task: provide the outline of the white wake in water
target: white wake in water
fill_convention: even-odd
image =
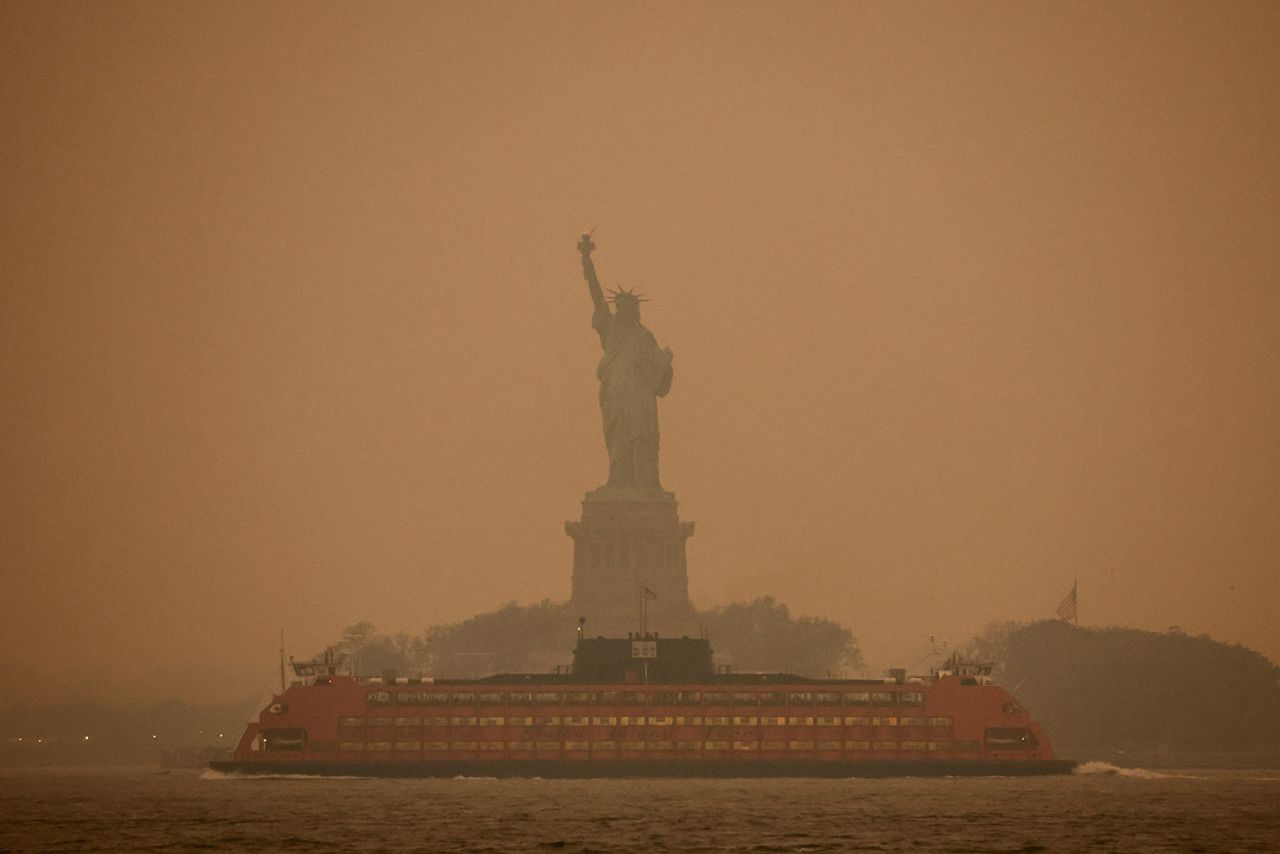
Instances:
[[[205,769],[198,778],[202,780],[341,780],[376,779],[354,775],[284,774],[274,774],[223,772],[212,769]]]
[[[1106,762],[1097,760],[1081,763],[1072,772],[1077,775],[1110,775],[1135,779],[1207,779],[1202,777],[1180,774],[1167,774],[1140,768],[1125,768]]]

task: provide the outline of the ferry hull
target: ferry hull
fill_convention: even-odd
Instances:
[[[833,761],[727,760],[619,760],[446,760],[385,762],[263,761],[214,761],[209,767],[221,772],[251,774],[417,778],[443,778],[466,777],[579,779],[590,778],[868,778],[977,776],[1034,776],[1072,773],[1077,763],[1073,760],[927,760]]]

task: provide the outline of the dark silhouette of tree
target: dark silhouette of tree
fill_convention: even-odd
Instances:
[[[1111,758],[1133,753],[1177,756],[1222,754],[1275,756],[1280,750],[1280,668],[1254,650],[1175,632],[1164,634],[1125,628],[1081,629],[1056,620],[1025,624],[990,625],[968,648],[977,655],[998,660],[997,674],[1047,727],[1060,755]]]
[[[578,620],[569,603],[546,600],[533,605],[510,603],[497,610],[476,615],[456,623],[429,627],[420,638],[408,635],[384,636],[366,621],[347,628],[335,648],[348,654],[353,668],[360,676],[376,676],[393,669],[400,675],[425,675],[470,678],[505,672],[544,672],[572,662]],[[819,677],[844,675],[863,666],[861,656],[851,631],[827,619],[791,616],[786,605],[766,596],[749,603],[734,604],[700,613],[697,618],[721,661],[730,662],[738,671],[779,671]]]

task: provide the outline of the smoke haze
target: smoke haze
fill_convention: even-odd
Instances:
[[[660,404],[664,482],[699,529],[689,544],[690,595],[701,608],[768,595],[851,628],[872,668],[916,661],[934,636],[960,642],[993,620],[1047,618],[1078,577],[1081,623],[1206,633],[1280,659],[1280,494],[1280,240],[1280,7],[1270,3],[930,5],[833,3],[101,4],[0,4],[0,383],[0,535],[5,597],[0,643],[19,690],[46,692],[86,679],[98,692],[220,699],[229,691],[274,684],[279,629],[301,657],[358,620],[415,632],[508,602],[567,598],[572,546],[562,527],[607,472],[593,372],[599,351],[574,243],[594,226],[601,280],[645,292],[644,322],[675,355],[675,386]]]

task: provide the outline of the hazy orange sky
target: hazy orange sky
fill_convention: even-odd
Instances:
[[[661,405],[664,480],[698,530],[689,545],[690,591],[700,607],[769,595],[852,628],[873,668],[918,661],[933,635],[961,642],[992,620],[1047,618],[1078,576],[1081,623],[1203,633],[1280,655],[1280,65],[1277,3],[88,3],[0,3],[0,280],[2,668],[50,691],[77,678],[121,696],[238,697],[274,685],[279,629],[296,655],[310,654],[358,619],[411,633],[506,603],[568,598],[572,544],[562,529],[607,470],[593,376],[599,348],[574,243],[595,226],[601,279],[647,292],[643,321],[675,355],[675,386]]]

